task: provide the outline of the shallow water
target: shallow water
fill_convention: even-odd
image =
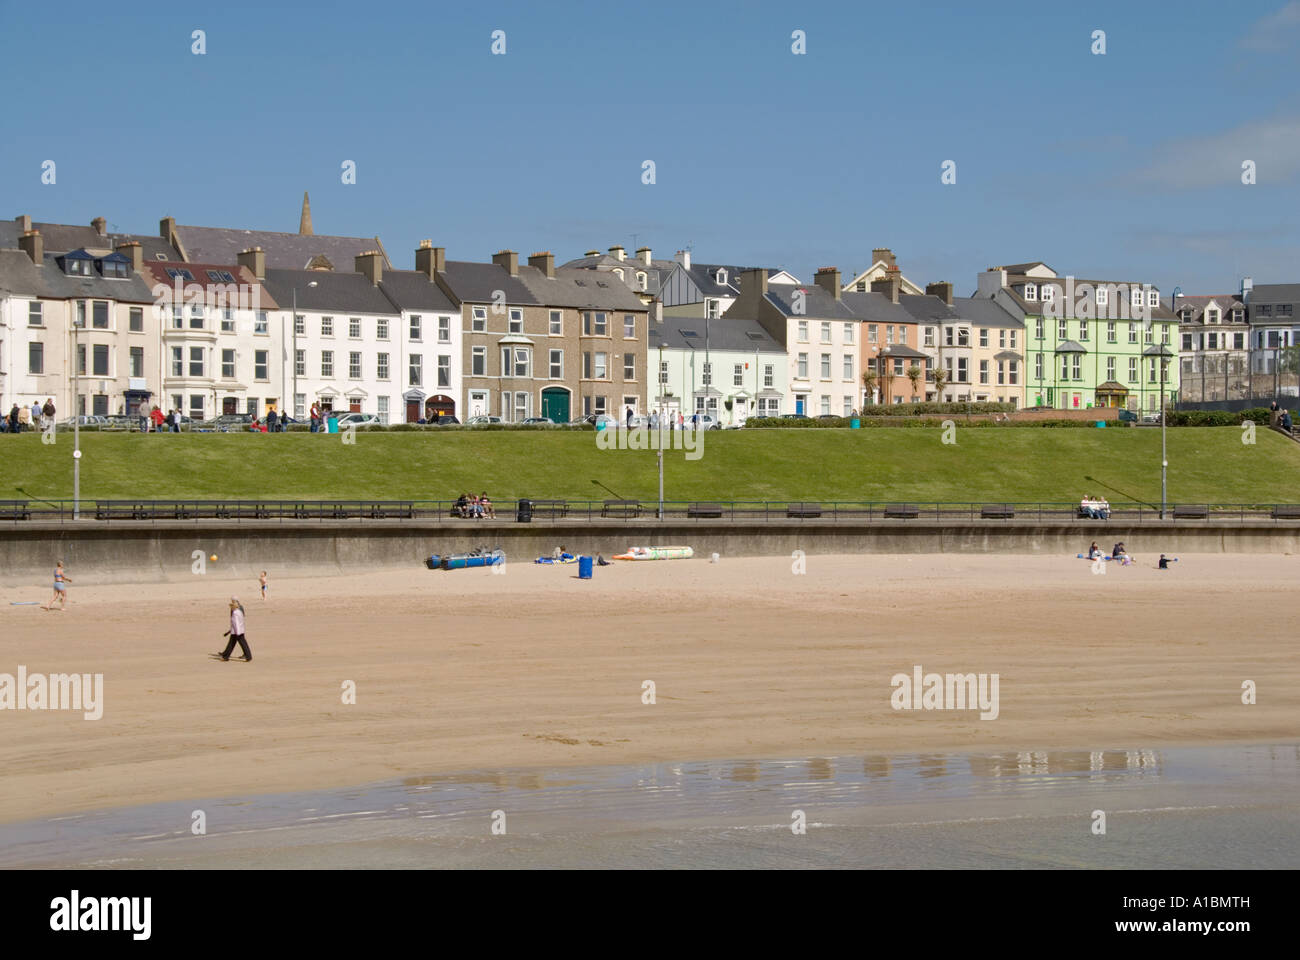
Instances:
[[[1300,744],[1132,750],[878,756],[468,772],[415,777],[357,788],[152,805],[0,825],[0,866],[95,868],[447,868],[790,868],[853,867],[936,868],[1296,868],[1300,860]],[[206,836],[190,832],[195,809],[206,814]],[[1093,834],[1094,810],[1105,812],[1105,835]],[[795,811],[803,811],[806,833],[792,831]]]

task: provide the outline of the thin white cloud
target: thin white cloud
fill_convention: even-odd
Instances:
[[[1154,161],[1134,173],[1141,183],[1177,190],[1198,189],[1208,187],[1242,185],[1243,162],[1254,161],[1256,183],[1283,183],[1295,180],[1300,172],[1300,115],[1248,123],[1220,133],[1209,133],[1182,137],[1168,142],[1156,150]]]
[[[1239,42],[1239,46],[1245,49],[1267,51],[1274,51],[1288,48],[1300,38],[1300,0],[1293,0],[1278,10],[1260,19],[1248,27]]]

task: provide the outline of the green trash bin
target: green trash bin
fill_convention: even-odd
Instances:
[[[850,425],[851,429],[860,429],[860,418],[856,417],[852,417]]]
[[[334,416],[330,416],[327,420],[327,433],[336,434],[339,432],[338,422],[338,418]]]

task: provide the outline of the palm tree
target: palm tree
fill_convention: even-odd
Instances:
[[[948,373],[942,368],[936,367],[933,372],[933,376],[936,392],[936,401],[942,402],[942,393],[944,388],[948,382]]]
[[[906,374],[911,382],[914,397],[919,396],[919,383],[923,373],[922,368],[914,363],[907,368]]]
[[[874,393],[876,384],[878,380],[878,376],[875,370],[869,368],[862,373],[862,379],[867,396],[866,401],[864,405],[874,403]]]

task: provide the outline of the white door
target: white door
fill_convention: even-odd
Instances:
[[[486,391],[470,391],[470,416],[484,416],[488,414],[488,396]]]

